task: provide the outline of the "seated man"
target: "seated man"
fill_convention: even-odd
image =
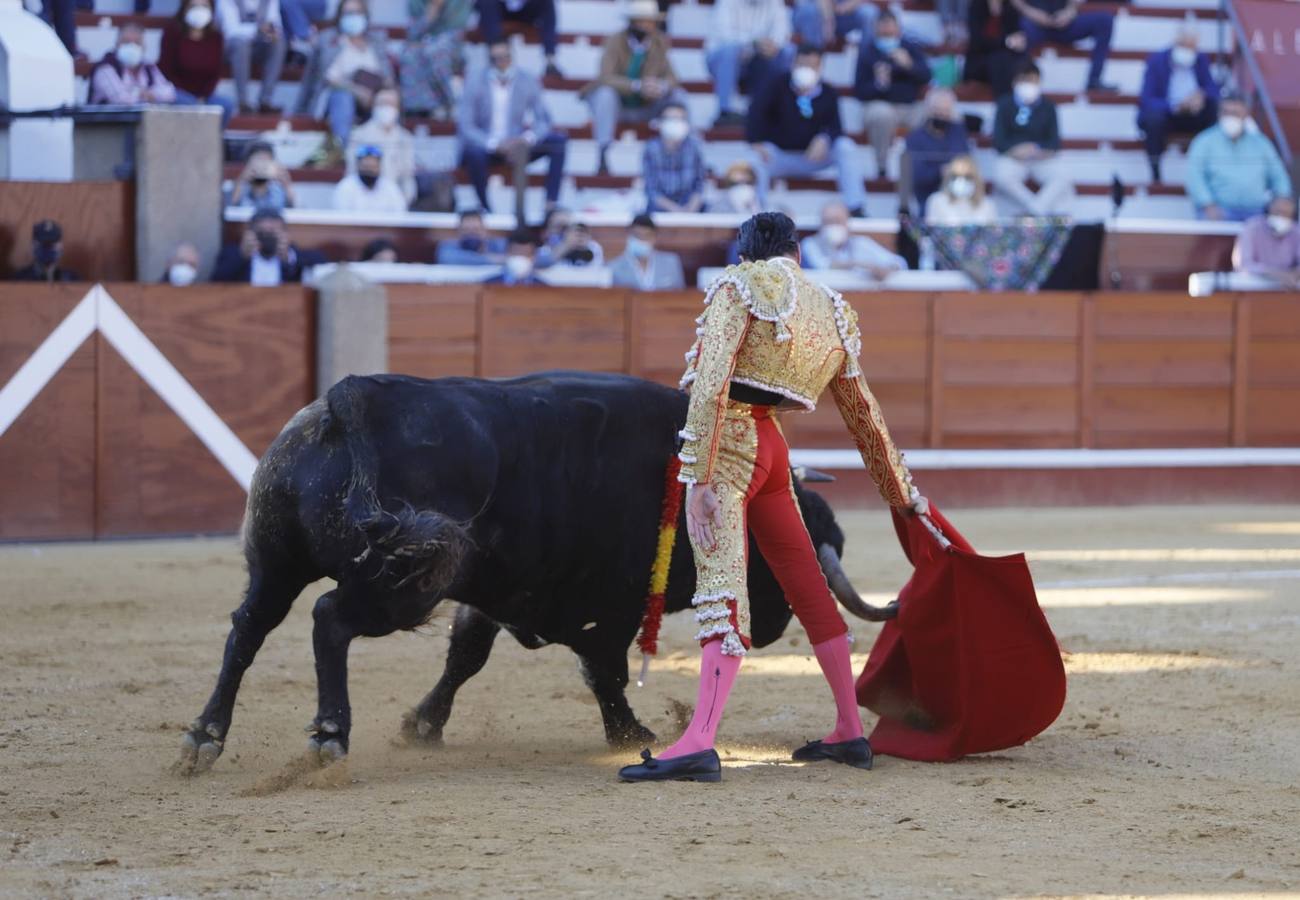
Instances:
[[[478,0],[479,26],[485,40],[490,45],[503,42],[502,20],[506,19],[531,25],[538,29],[546,60],[544,75],[554,77],[561,77],[561,73],[555,62],[558,40],[556,0]]]
[[[395,88],[384,88],[375,93],[370,120],[350,131],[348,153],[350,171],[354,170],[358,149],[366,144],[378,147],[382,153],[382,174],[399,186],[408,205],[416,198],[416,170],[413,134],[401,125],[400,94]]]
[[[372,145],[364,145],[356,148],[355,171],[347,175],[336,185],[333,195],[333,208],[340,211],[394,213],[406,212],[407,206],[406,199],[397,183],[383,174],[383,154],[379,147]]]
[[[875,154],[878,172],[884,177],[888,153],[900,124],[909,129],[915,127],[921,110],[918,100],[921,91],[931,80],[931,70],[921,47],[913,41],[903,38],[900,25],[893,12],[885,11],[876,20],[874,38],[860,46],[854,84],[854,95],[863,102],[866,132]]]
[[[832,167],[837,171],[839,195],[854,216],[861,215],[866,199],[860,156],[853,141],[843,134],[835,90],[823,88],[821,80],[822,53],[814,48],[802,46],[797,53],[792,70],[786,75],[769,80],[752,101],[747,120],[746,137],[752,148],[759,200],[765,205],[771,178],[787,176],[810,176]]]
[[[200,255],[196,246],[188,241],[177,244],[167,264],[161,281],[172,286],[183,287],[191,285],[197,280],[200,261]]]
[[[612,285],[619,287],[625,287],[643,291],[666,290],[679,290],[685,287],[684,276],[680,258],[676,253],[656,250],[657,228],[651,216],[642,214],[636,217],[631,223],[629,236],[623,254],[616,258],[611,265]]]
[[[571,221],[565,227],[558,242],[546,242],[535,255],[535,267],[540,270],[554,266],[587,267],[599,267],[604,265],[604,250],[591,234],[589,228],[581,222]]]
[[[546,201],[549,208],[557,202],[563,177],[567,138],[553,129],[540,82],[533,76],[515,67],[508,42],[498,41],[489,46],[490,65],[466,79],[458,130],[462,164],[468,172],[482,208],[489,209],[487,194],[488,165],[507,161],[512,168],[516,195],[515,211],[518,222],[524,222],[524,203],[527,184],[526,166],[535,159],[547,157]]]
[[[1293,290],[1300,289],[1300,228],[1296,228],[1296,201],[1289,197],[1278,197],[1271,201],[1265,213],[1249,219],[1242,228],[1233,251],[1233,269],[1273,280],[1283,287]]]
[[[1154,182],[1161,182],[1160,162],[1167,145],[1168,133],[1197,134],[1215,123],[1218,110],[1219,88],[1211,73],[1209,56],[1198,52],[1198,30],[1190,24],[1180,28],[1173,48],[1152,53],[1147,59],[1139,103],[1138,125],[1145,135],[1145,142]]]
[[[658,135],[644,144],[642,169],[647,211],[698,212],[703,208],[706,167],[701,142],[692,135],[686,107],[682,104],[674,102],[666,105],[658,122]]]
[[[1042,97],[1039,70],[1033,62],[1027,61],[1016,75],[1012,93],[999,98],[996,105],[993,142],[999,156],[995,166],[994,181],[999,192],[1024,212],[1034,215],[1068,214],[1074,197],[1073,183],[1055,156],[1061,145],[1056,108],[1052,102]],[[1036,196],[1024,182],[1032,176],[1041,186]]]
[[[322,261],[318,254],[301,252],[290,242],[284,221],[278,213],[267,210],[256,211],[247,224],[239,244],[228,244],[222,247],[215,264],[210,280],[214,282],[247,283],[256,286],[275,286],[286,283],[301,282],[304,269]]]
[[[958,111],[955,94],[948,88],[932,88],[926,95],[924,102],[925,121],[906,136],[906,164],[918,210],[924,209],[927,198],[938,188],[943,178],[943,169],[955,158],[968,155],[971,151],[970,141]]]
[[[844,203],[834,199],[823,207],[821,215],[822,227],[817,233],[804,238],[800,244],[801,258],[804,268],[811,270],[859,270],[879,282],[895,271],[907,270],[907,263],[902,257],[889,251],[866,235],[852,235],[849,230],[849,212]]]
[[[591,108],[593,134],[599,149],[598,174],[608,174],[607,152],[619,123],[650,121],[660,116],[670,102],[685,103],[668,56],[670,42],[659,28],[662,15],[656,0],[630,0],[626,8],[627,28],[612,34],[604,42],[598,77],[579,92]]]
[[[864,41],[872,34],[878,10],[871,0],[798,0],[793,10],[792,21],[797,40],[800,44],[824,50],[836,38],[844,39],[851,31],[858,31]]]
[[[709,35],[706,42],[706,63],[713,80],[719,104],[719,113],[714,126],[738,125],[743,123],[744,118],[735,102],[742,81],[752,94],[765,81],[789,64],[790,17],[783,0],[715,0]]]
[[[1225,96],[1221,99],[1218,122],[1198,135],[1189,146],[1186,179],[1186,189],[1201,219],[1243,221],[1255,215],[1275,197],[1288,196],[1292,193],[1291,180],[1273,144],[1250,118],[1247,103],[1238,96]]]
[[[435,263],[446,265],[478,265],[499,264],[503,262],[507,248],[505,239],[490,236],[485,225],[482,212],[477,209],[460,212],[457,237],[438,241]]]
[[[278,212],[295,205],[294,189],[288,170],[275,158],[273,145],[266,141],[258,140],[248,146],[245,165],[234,185],[229,200],[229,205],[257,209],[267,209]]]
[[[224,49],[235,82],[238,111],[279,112],[272,102],[273,95],[280,78],[288,46],[281,24],[281,14],[278,0],[217,0],[216,15],[224,40]],[[262,67],[262,78],[257,108],[250,105],[249,88],[254,61]]]
[[[117,105],[168,104],[175,102],[176,96],[175,89],[154,63],[145,61],[143,28],[135,24],[125,24],[120,28],[115,49],[107,53],[91,72],[88,103]]]
[[[32,254],[33,260],[29,265],[17,270],[10,276],[10,280],[54,283],[80,280],[76,274],[60,265],[63,251],[61,226],[55,221],[47,219],[36,223],[32,230]]]
[[[545,283],[537,278],[534,269],[534,256],[537,244],[536,234],[530,229],[522,228],[511,233],[508,240],[507,253],[502,271],[484,280],[483,284],[518,285],[541,285]]]
[[[1110,51],[1114,14],[1110,12],[1078,12],[1082,0],[1010,0],[1021,14],[1021,26],[1027,42],[1027,49],[1031,53],[1044,43],[1073,46],[1078,42],[1089,38],[1093,40],[1086,90],[1115,93],[1118,88],[1102,82],[1102,73]]]

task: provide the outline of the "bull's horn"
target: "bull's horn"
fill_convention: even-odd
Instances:
[[[831,590],[841,604],[853,615],[864,620],[876,622],[883,621],[896,617],[898,612],[898,603],[894,601],[883,607],[874,606],[865,602],[854,588],[842,567],[840,559],[834,548],[829,543],[823,543],[818,550],[818,558]]]
[[[804,466],[798,466],[793,469],[795,477],[802,482],[809,483],[830,483],[836,480],[835,476],[825,472]]]

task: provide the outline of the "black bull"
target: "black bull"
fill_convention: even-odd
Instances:
[[[555,372],[502,381],[453,378],[430,381],[400,376],[348,377],[296,415],[268,449],[254,475],[243,528],[249,582],[243,602],[234,613],[217,685],[207,705],[184,739],[183,765],[193,772],[211,767],[227,739],[238,685],[268,633],[282,621],[304,586],[326,576],[338,583],[315,604],[313,637],[318,683],[318,714],[309,728],[313,750],[325,761],[347,753],[351,720],[347,681],[347,648],[357,636],[377,637],[422,625],[444,597],[459,601],[443,676],[404,722],[411,738],[439,741],[458,688],[481,669],[502,626],[529,649],[552,643],[571,647],[600,706],[607,740],[614,744],[647,743],[655,737],[638,722],[626,700],[627,654],[642,615],[657,538],[665,471],[686,416],[687,397],[678,391],[626,376]],[[864,604],[838,566],[845,539],[824,499],[797,486],[801,509],[835,594],[854,615],[875,620],[891,614]],[[756,547],[751,545],[750,578],[753,641],[759,648],[778,640],[792,617],[784,596]],[[691,551],[682,526],[673,553],[666,610],[688,609],[696,581]]]

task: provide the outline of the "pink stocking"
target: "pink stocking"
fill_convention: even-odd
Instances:
[[[823,743],[836,743],[851,740],[864,735],[859,715],[847,633],[812,646],[816,657],[833,693],[837,709],[836,725],[833,731],[823,738]]]
[[[702,649],[701,672],[697,702],[691,722],[679,740],[656,757],[660,759],[669,759],[710,749],[714,746],[716,732],[729,694],[741,665],[742,657],[722,654],[722,638],[717,638],[706,643]]]

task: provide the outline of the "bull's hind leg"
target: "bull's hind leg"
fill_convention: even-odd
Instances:
[[[453,625],[443,674],[435,686],[403,720],[403,732],[408,739],[437,744],[441,743],[443,730],[449,718],[457,691],[486,665],[500,627],[496,622],[472,607],[461,605],[457,610]]]
[[[624,643],[614,650],[606,648],[578,651],[580,666],[584,679],[595,695],[601,712],[607,742],[615,748],[645,746],[654,742],[657,736],[638,721],[627,700],[625,691],[628,683],[628,667]]]
[[[281,575],[271,576],[259,569],[252,569],[244,601],[232,615],[232,626],[226,642],[222,664],[216,686],[206,706],[183,738],[180,770],[188,774],[197,774],[210,769],[222,752],[229,732],[235,700],[244,674],[269,633],[283,621],[297,596],[308,582],[307,578]]]

